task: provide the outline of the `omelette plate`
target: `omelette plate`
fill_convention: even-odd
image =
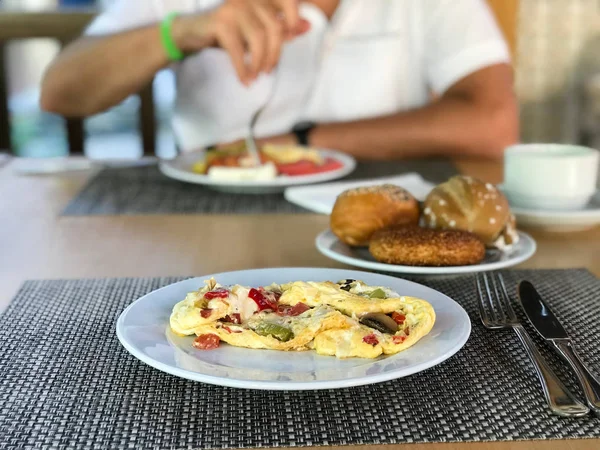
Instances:
[[[410,375],[439,364],[460,350],[469,337],[471,326],[467,313],[454,301],[440,292],[412,282],[388,276],[350,270],[305,268],[278,268],[250,270],[208,275],[179,282],[149,293],[132,304],[122,313],[117,322],[117,336],[124,347],[135,357],[155,368],[179,377],[211,384],[239,388],[275,390],[309,390],[343,388],[386,381]],[[373,285],[385,286],[403,295],[418,297],[428,301],[436,311],[436,322],[431,332],[410,348],[397,354],[373,359],[352,358],[343,360],[310,352],[285,352],[269,350],[253,350],[225,345],[210,351],[195,350],[192,346],[193,336],[179,337],[170,331],[169,319],[173,306],[191,292],[202,286],[204,281],[212,277],[224,285],[237,284],[258,286],[295,281],[324,281],[351,278]]]

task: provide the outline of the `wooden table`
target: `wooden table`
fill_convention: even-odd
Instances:
[[[185,215],[60,217],[60,212],[94,173],[84,172],[45,176],[16,176],[11,163],[0,168],[0,311],[6,307],[24,280],[50,278],[184,276],[261,267],[294,266],[341,267],[319,254],[314,245],[315,236],[328,226],[328,217],[318,215],[248,215],[214,216]],[[583,267],[600,276],[600,227],[586,232],[567,234],[553,234],[529,229],[538,243],[538,252],[531,260],[523,264],[523,268],[566,268]],[[547,450],[559,448],[567,450],[594,450],[600,448],[600,440],[584,440],[496,443],[419,444],[368,447],[375,450],[407,448],[417,450],[481,450],[510,449]],[[499,182],[502,177],[500,165],[496,163],[457,161],[462,172],[493,182]],[[225,255],[225,244],[242,248],[241,252]],[[367,449],[354,445],[343,449]]]

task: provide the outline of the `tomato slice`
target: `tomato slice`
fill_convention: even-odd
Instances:
[[[277,312],[277,303],[274,299],[267,295],[263,295],[263,293],[256,289],[251,288],[247,296],[252,299],[257,304],[259,312],[265,310],[270,309]]]
[[[401,325],[403,324],[406,318],[405,315],[402,314],[397,312],[393,312],[391,316],[394,321],[398,324]]]
[[[393,343],[397,345],[403,343],[406,338],[406,336],[402,336],[396,335],[392,337],[392,339]]]
[[[379,343],[379,341],[375,335],[376,334],[370,334],[363,337],[363,342],[370,345],[375,346]]]
[[[241,324],[242,322],[241,315],[238,313],[234,313],[230,315],[227,315],[221,319],[225,322],[237,324]]]
[[[204,334],[197,337],[192,344],[194,348],[202,350],[210,350],[218,348],[220,343],[220,338],[218,335],[210,333],[212,334]]]
[[[296,176],[309,175],[337,170],[343,167],[343,164],[338,160],[331,158],[327,158],[322,165],[318,165],[311,161],[299,161],[294,163],[284,164],[278,164],[277,168],[280,174],[291,176]]]
[[[297,316],[311,309],[309,306],[304,303],[300,302],[293,306],[283,305],[279,305],[277,312],[279,315],[286,316]]]
[[[211,300],[217,298],[228,298],[229,296],[229,291],[223,288],[219,288],[205,293],[204,295],[204,299]]]

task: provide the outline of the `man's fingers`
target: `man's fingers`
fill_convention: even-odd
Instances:
[[[299,9],[298,0],[273,0],[278,7],[278,9],[282,12],[284,16],[284,20],[286,24],[286,29],[289,31],[295,30],[297,26],[299,19]]]
[[[255,11],[256,15],[261,21],[266,31],[266,53],[263,66],[261,69],[268,72],[272,71],[280,59],[284,28],[283,23],[277,18],[277,11],[275,8],[264,5],[265,6],[256,6]]]
[[[262,23],[254,13],[249,11],[247,11],[239,16],[239,20],[240,28],[250,54],[250,59],[248,66],[254,79],[257,76],[263,66],[267,51],[266,47],[267,43],[267,33]]]
[[[228,52],[241,82],[247,85],[257,77],[259,73],[273,71],[281,56],[282,46],[284,42],[304,33],[310,29],[310,23],[299,17],[298,0],[230,0],[217,9],[214,16],[214,27],[218,45]]]
[[[303,18],[301,18],[298,22],[298,24],[295,31],[295,35],[298,36],[308,32],[311,28],[311,23],[307,20]]]
[[[247,86],[253,80],[245,60],[245,50],[244,41],[240,33],[228,29],[217,33],[218,45],[228,53],[240,81]]]
[[[301,18],[298,22],[298,24],[294,30],[287,31],[284,37],[285,41],[291,40],[308,32],[311,28],[311,23],[305,19]]]

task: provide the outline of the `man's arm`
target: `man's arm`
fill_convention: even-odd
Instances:
[[[69,45],[54,61],[43,79],[41,103],[42,109],[68,116],[85,116],[99,112],[117,104],[146,85],[158,71],[168,65],[169,61],[161,42],[159,24],[149,26],[107,36],[84,37]],[[262,72],[269,72],[277,64],[283,43],[307,31],[310,25],[298,16],[298,6],[296,0],[227,0],[219,7],[206,13],[177,17],[173,23],[172,34],[177,47],[186,53],[192,54],[209,47],[219,47],[227,52],[241,82],[248,84]]]
[[[446,155],[451,156],[480,156],[494,158],[500,157],[504,148],[518,141],[519,133],[517,101],[514,94],[512,68],[506,64],[498,64],[478,71],[460,80],[447,90],[441,97],[425,107],[384,117],[341,123],[320,124],[311,133],[311,146],[339,149],[360,158],[385,159]]]
[[[160,44],[159,30],[156,25],[104,37],[82,37],[65,48],[48,69],[42,82],[41,105],[43,110],[69,116],[85,116],[97,113],[121,102],[130,95],[139,91],[152,80],[155,74],[169,64],[167,56]]]

